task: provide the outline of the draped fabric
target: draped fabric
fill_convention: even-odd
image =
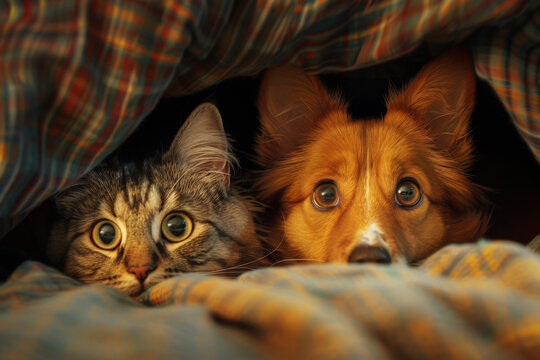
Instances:
[[[314,73],[341,71],[363,68],[397,58],[424,44],[448,46],[469,37],[477,75],[488,82],[504,104],[520,133],[536,156],[540,159],[539,48],[540,3],[528,0],[391,0],[323,1],[145,0],[9,0],[0,7],[0,234],[4,233],[30,210],[95,166],[130,134],[163,96],[178,96],[190,94],[229,78],[256,74],[270,66],[292,64]]]
[[[103,285],[83,285],[40,263],[26,261],[0,288],[0,353],[2,359],[144,359],[148,358],[239,359],[267,358],[348,359],[412,358],[417,359],[493,359],[540,358],[540,256],[522,246],[506,242],[480,243],[470,245],[448,246],[433,255],[417,269],[396,264],[312,265],[260,269],[246,273],[236,280],[191,273],[172,278],[149,289],[135,301],[114,289]]]

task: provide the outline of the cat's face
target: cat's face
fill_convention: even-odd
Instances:
[[[160,158],[140,164],[106,165],[93,170],[78,183],[56,199],[57,208],[60,215],[54,226],[49,242],[48,258],[69,275],[85,283],[100,283],[110,285],[134,297],[149,287],[174,275],[195,271],[210,271],[233,268],[257,259],[259,248],[256,243],[255,230],[249,203],[229,183],[229,165],[231,160],[218,111],[212,105],[204,104],[195,110],[177,135],[170,150]]]

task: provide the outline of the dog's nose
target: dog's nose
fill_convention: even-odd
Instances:
[[[387,264],[391,262],[391,257],[388,251],[385,247],[361,244],[355,247],[350,254],[348,258],[348,263],[358,263],[371,262]]]

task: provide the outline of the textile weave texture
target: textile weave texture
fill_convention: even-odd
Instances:
[[[417,269],[398,265],[379,265],[373,264],[337,265],[329,264],[260,269],[246,273],[236,280],[191,273],[172,278],[149,289],[135,301],[115,289],[102,285],[83,285],[40,263],[26,261],[0,289],[0,352],[2,359],[91,359],[148,358],[245,359],[261,358],[366,359],[397,358],[432,359],[493,359],[540,358],[540,256],[522,246],[506,242],[481,243],[449,246],[434,254]]]
[[[228,78],[254,75],[271,66],[291,64],[315,73],[360,69],[397,58],[425,44],[447,47],[469,36],[477,75],[491,85],[510,114],[520,133],[536,156],[540,158],[539,48],[540,6],[536,0],[426,0],[290,1],[178,0],[46,0],[36,1],[11,0],[0,7],[0,234],[5,232],[40,202],[67,186],[96,165],[126,139],[163,96],[179,96],[193,93]]]

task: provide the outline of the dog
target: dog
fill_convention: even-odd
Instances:
[[[339,96],[328,92],[318,78],[294,67],[271,68],[263,75],[257,104],[262,127],[256,138],[255,153],[256,161],[262,168],[254,184],[257,199],[267,207],[263,223],[268,231],[265,242],[277,261],[303,261],[345,263],[361,263],[366,262],[415,264],[447,244],[474,241],[485,232],[489,219],[484,189],[470,180],[466,172],[471,165],[473,148],[469,128],[470,119],[474,104],[476,81],[470,56],[463,48],[448,51],[424,66],[401,91],[391,90],[386,100],[386,113],[382,119],[353,119],[347,110],[347,105]]]

